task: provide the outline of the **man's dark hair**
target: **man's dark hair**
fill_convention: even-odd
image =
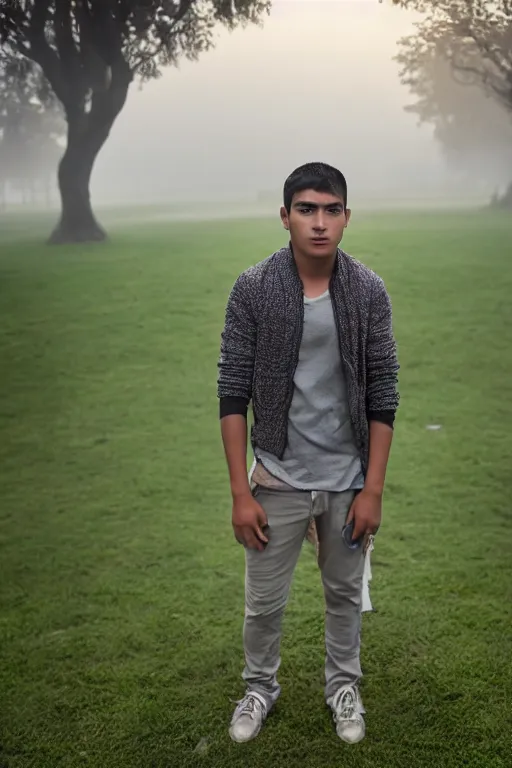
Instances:
[[[327,164],[319,162],[313,162],[301,166],[294,170],[285,181],[283,193],[284,205],[288,213],[290,213],[293,196],[297,193],[309,189],[319,192],[324,192],[334,194],[342,199],[346,209],[347,203],[347,183],[343,174],[337,169]]]

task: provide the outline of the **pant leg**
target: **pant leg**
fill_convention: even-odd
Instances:
[[[348,492],[330,494],[325,509],[316,519],[319,543],[319,561],[324,589],[326,608],[325,633],[326,654],[325,671],[325,696],[327,700],[342,686],[348,684],[356,684],[362,675],[360,663],[360,639],[364,553],[362,547],[351,551],[343,541],[341,533],[355,493],[349,490]]]
[[[255,496],[267,515],[269,526],[269,543],[263,552],[246,548],[245,615],[243,635],[245,658],[245,667],[242,676],[249,690],[256,691],[264,697],[269,711],[280,694],[280,687],[277,681],[277,672],[280,665],[280,648],[282,617],[286,606],[293,574],[308,527],[311,514],[311,494],[298,491],[271,490],[258,486],[255,490]]]

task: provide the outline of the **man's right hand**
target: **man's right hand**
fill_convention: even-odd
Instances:
[[[233,502],[232,521],[235,537],[239,543],[248,548],[262,551],[268,540],[261,529],[267,524],[267,518],[263,509],[250,492],[248,494],[239,497],[235,497]]]

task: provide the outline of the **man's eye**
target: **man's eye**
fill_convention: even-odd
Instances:
[[[306,207],[302,207],[299,209],[301,213],[307,214],[312,212],[314,210],[311,208]]]
[[[339,207],[335,207],[328,209],[328,211],[329,213],[335,215],[340,215],[343,211],[343,209],[342,208],[338,206]]]

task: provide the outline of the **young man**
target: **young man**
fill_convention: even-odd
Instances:
[[[350,218],[345,177],[339,170],[322,163],[310,163],[295,170],[285,182],[281,220],[289,235],[289,245],[239,275],[229,297],[221,343],[218,390],[222,433],[233,498],[232,521],[236,540],[245,547],[246,563],[244,641],[246,694],[234,711],[229,733],[234,741],[244,742],[256,737],[281,690],[276,677],[280,663],[281,623],[293,574],[307,530],[314,519],[319,542],[318,559],[324,587],[326,610],[325,700],[331,708],[340,739],[352,744],[365,737],[364,711],[359,691],[361,598],[365,545],[380,527],[384,483],[398,401],[397,382],[398,369],[390,300],[380,277],[338,248]],[[250,437],[254,454],[253,470],[247,474],[247,412],[251,401],[254,419]]]

